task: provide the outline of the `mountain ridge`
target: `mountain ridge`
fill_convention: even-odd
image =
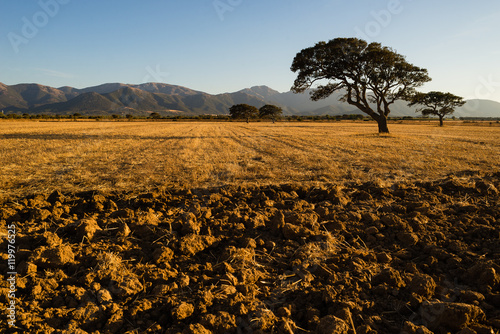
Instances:
[[[139,84],[107,83],[80,89],[68,86],[56,88],[37,84],[26,84],[6,85],[0,82],[0,111],[34,114],[53,114],[66,115],[74,113],[79,113],[85,115],[95,115],[128,114],[140,116],[147,116],[153,112],[157,112],[163,115],[175,115],[228,114],[229,108],[235,104],[244,103],[260,107],[266,104],[274,104],[280,106],[286,115],[325,115],[362,114],[357,108],[346,103],[338,101],[341,93],[335,93],[325,99],[317,101],[310,101],[308,93],[295,94],[290,91],[281,93],[265,85],[255,86],[230,93],[210,94],[182,86],[152,82]],[[457,108],[454,115],[458,117],[500,117],[500,103],[490,100],[473,99],[468,101],[463,107]],[[414,108],[408,107],[405,101],[397,101],[391,108],[391,116],[395,117],[408,116],[418,116]]]

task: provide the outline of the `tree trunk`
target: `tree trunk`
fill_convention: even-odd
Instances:
[[[385,116],[381,115],[376,119],[378,124],[379,133],[389,133],[389,130],[387,124],[387,119]]]
[[[440,127],[444,126],[443,120],[443,116],[439,115],[439,122],[440,122],[439,126],[442,126]]]

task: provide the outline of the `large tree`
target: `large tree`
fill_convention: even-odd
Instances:
[[[239,119],[246,119],[246,120],[248,124],[250,118],[256,117],[258,115],[259,111],[256,107],[248,105],[249,104],[237,104],[230,107],[229,112],[229,113],[232,118]]]
[[[393,50],[378,43],[368,43],[363,40],[355,38],[337,38],[326,42],[319,42],[313,47],[304,49],[295,56],[291,68],[292,72],[299,72],[291,91],[299,94],[311,88],[311,100],[320,100],[339,90],[342,94],[340,100],[355,106],[359,109],[373,118],[378,124],[379,133],[388,133],[387,118],[390,112],[390,107],[395,101],[408,95],[416,88],[431,80],[426,69],[417,67],[407,62],[404,57]]]
[[[434,91],[423,93],[418,92],[411,95],[406,99],[409,101],[409,106],[419,105],[423,106],[415,111],[420,112],[425,116],[434,115],[439,117],[440,126],[444,125],[443,120],[445,116],[453,113],[456,107],[464,106],[465,102],[462,97],[457,96],[449,93]]]
[[[267,105],[265,105],[259,109],[259,117],[262,118],[271,118],[272,122],[274,123],[278,117],[282,116],[282,108],[278,107],[278,106],[266,104]]]

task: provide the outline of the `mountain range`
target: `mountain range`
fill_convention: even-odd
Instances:
[[[161,115],[177,115],[228,114],[230,107],[235,104],[246,103],[259,108],[266,104],[274,104],[283,108],[284,114],[289,115],[326,115],[363,114],[358,109],[346,103],[338,101],[340,93],[334,94],[326,99],[318,101],[310,101],[308,93],[296,94],[289,92],[281,93],[266,86],[256,86],[231,93],[218,94],[214,95],[180,86],[161,83],[146,83],[137,85],[117,83],[109,83],[81,89],[74,88],[68,86],[57,88],[35,84],[27,84],[7,85],[0,83],[0,109],[7,113],[70,115],[76,113],[83,115],[127,115],[146,116],[158,111]],[[458,117],[500,117],[500,103],[489,100],[468,100],[463,107],[457,108],[454,115]],[[405,101],[397,101],[391,108],[391,116],[417,116],[415,109],[408,107]]]

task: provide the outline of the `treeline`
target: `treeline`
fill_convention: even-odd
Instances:
[[[153,113],[148,116],[122,115],[102,115],[98,116],[84,115],[76,113],[71,115],[23,114],[0,114],[0,119],[20,119],[43,120],[82,120],[105,121],[146,121],[150,120],[155,121],[238,121],[246,118],[236,117],[229,115],[175,115],[163,116],[158,113]],[[359,121],[371,121],[371,118],[360,114],[344,114],[342,115],[291,115],[281,116],[274,120],[289,121],[340,121],[344,120]],[[460,120],[465,122],[486,121],[494,121],[499,122],[500,118],[470,117],[452,117],[453,120]],[[420,117],[405,116],[401,117],[389,117],[388,119],[394,121],[409,120],[420,121],[428,121],[433,118],[427,117]],[[262,118],[257,116],[249,118],[253,122],[260,122],[265,121],[266,117]]]
[[[468,121],[495,121],[499,122],[500,121],[500,117],[460,117],[459,119],[467,122]]]
[[[97,116],[76,114],[69,115],[23,114],[8,114],[6,115],[0,114],[0,119],[20,119],[43,120],[83,120],[106,121],[128,121],[141,120],[145,121],[149,120],[158,121],[196,120],[219,121],[238,121],[242,118],[229,115],[174,115],[163,116],[157,113],[153,113],[148,116],[122,115],[101,115]],[[348,120],[369,120],[369,118],[354,114],[347,114],[336,116],[324,115],[319,116],[305,115],[295,115],[281,116],[274,120],[291,121],[325,121]],[[254,122],[266,121],[266,117],[260,117],[257,116],[249,118]]]

